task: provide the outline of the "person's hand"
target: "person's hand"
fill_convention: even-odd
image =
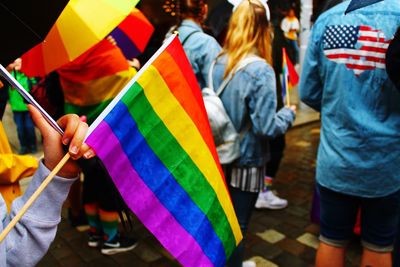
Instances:
[[[64,135],[62,136],[51,126],[37,109],[31,105],[28,105],[30,113],[35,124],[40,131],[43,137],[44,165],[50,170],[52,170],[64,156],[66,153],[63,148],[63,144],[68,145],[68,152],[73,160],[69,160],[58,173],[59,176],[69,178],[77,177],[80,168],[74,160],[81,158],[82,156],[87,159],[95,156],[94,151],[87,145],[83,143],[88,127],[86,123],[81,121],[77,115],[69,114],[60,118],[57,122],[62,129],[64,129]]]
[[[15,69],[15,70],[19,71],[21,69],[22,65],[22,60],[21,58],[17,58],[13,63],[9,64],[6,68],[8,72],[10,72]]]
[[[129,63],[130,67],[136,68],[134,69],[139,70],[141,66],[141,65],[138,59],[136,58],[131,59],[133,60],[128,60],[128,65]]]
[[[117,42],[116,41],[113,37],[113,36],[110,35],[105,38],[112,44],[116,46],[117,46]]]
[[[295,105],[290,105],[289,107],[294,113],[295,115],[297,111],[297,106]]]

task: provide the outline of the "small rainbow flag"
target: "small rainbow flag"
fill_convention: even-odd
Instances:
[[[150,22],[139,9],[135,8],[133,10],[110,34],[115,40],[119,48],[120,48],[127,59],[131,59],[139,55],[143,52],[147,45],[154,31],[154,27]]]
[[[172,35],[95,121],[90,127],[86,142],[94,149],[105,166],[128,206],[169,252],[184,266],[223,266],[242,238],[241,232],[224,179],[216,151],[200,89],[185,53],[176,35]]]
[[[63,90],[65,101],[64,109],[65,113],[72,113],[80,115],[86,115],[88,124],[93,122],[97,117],[111,101],[133,77],[137,72],[129,66],[126,59],[119,48],[111,43],[107,40],[102,41],[71,62],[58,69],[61,86]]]
[[[287,97],[287,104],[290,105],[290,102],[288,97],[289,91],[293,86],[297,85],[299,81],[299,77],[295,69],[286,52],[286,48],[282,48],[282,54],[283,58],[282,63],[282,96],[284,100],[286,95]]]

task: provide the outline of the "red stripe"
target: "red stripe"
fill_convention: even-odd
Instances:
[[[137,48],[142,52],[143,52],[150,38],[154,31],[154,27],[152,25],[143,14],[136,8],[124,21],[119,24],[118,28],[126,34],[134,43]]]
[[[384,55],[386,54],[387,48],[382,48],[367,46],[365,45],[361,47],[360,50],[367,51],[375,52],[378,53],[382,53]]]
[[[346,64],[347,67],[353,69],[366,70],[370,70],[376,68],[375,66],[366,66],[355,64]]]
[[[386,42],[385,43],[385,38],[379,38],[370,36],[360,35],[360,38],[359,36],[358,41],[367,41],[372,42],[381,43],[385,44]]]
[[[359,26],[359,30],[362,31],[368,31],[375,32],[379,32],[379,30],[376,30],[368,26]]]
[[[326,56],[330,59],[340,59],[338,58],[351,59],[358,60],[362,58],[366,60],[365,61],[373,62],[384,63],[385,62],[385,58],[380,58],[369,56],[363,56],[347,54],[336,54],[334,55],[328,55]]]

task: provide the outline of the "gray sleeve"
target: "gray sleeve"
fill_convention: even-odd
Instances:
[[[77,179],[68,179],[56,176],[53,179],[42,193],[27,211],[6,238],[6,250],[7,266],[16,266],[21,267],[34,266],[43,256],[47,251],[51,243],[54,239],[57,230],[57,226],[61,218],[61,208],[68,194],[71,185]],[[39,167],[32,180],[25,194],[13,201],[10,214],[6,221],[4,228],[8,223],[18,212],[50,172],[41,161]]]

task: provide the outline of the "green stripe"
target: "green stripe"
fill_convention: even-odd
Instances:
[[[69,103],[65,103],[64,106],[64,110],[65,114],[76,114],[80,116],[84,115],[87,116],[87,123],[90,125],[98,116],[108,105],[112,100],[113,99],[110,99],[95,105],[85,106],[80,106]]]
[[[124,96],[121,100],[128,108],[131,115],[137,123],[139,130],[144,137],[151,148],[182,187],[190,196],[195,204],[204,212],[213,226],[213,228],[223,244],[227,258],[236,247],[236,242],[228,220],[219,202],[213,189],[209,184],[204,176],[186,152],[182,148],[155,112],[145,95],[142,87],[136,82],[132,87]]]

